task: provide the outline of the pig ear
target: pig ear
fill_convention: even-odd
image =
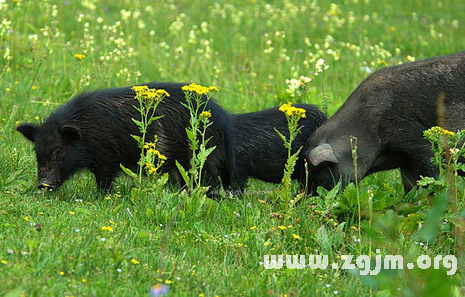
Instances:
[[[323,162],[327,162],[338,163],[337,157],[335,155],[332,147],[328,144],[325,143],[318,146],[312,150],[310,151],[308,156],[310,161],[314,166],[318,166],[319,164]]]
[[[32,142],[35,142],[36,134],[37,134],[38,126],[34,124],[30,123],[24,123],[26,124],[21,124],[15,129],[19,132],[29,140]]]
[[[71,140],[80,140],[81,138],[81,134],[80,130],[77,126],[71,125],[64,125],[60,128],[60,132],[66,139]]]

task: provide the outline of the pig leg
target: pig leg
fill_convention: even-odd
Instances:
[[[106,192],[110,192],[112,188],[112,183],[115,177],[116,173],[116,171],[100,166],[96,165],[92,170],[96,179],[97,185],[100,190],[102,190]]]
[[[412,151],[417,153],[408,156],[409,164],[407,165],[401,166],[401,172],[404,189],[406,195],[413,187],[417,185],[417,181],[421,179],[421,176],[436,177],[437,175],[437,171],[431,163],[432,152],[429,147],[422,148],[412,149]]]
[[[209,190],[207,192],[207,196],[215,200],[218,200],[222,198],[221,195],[221,183],[219,177],[219,172],[210,166],[206,168],[205,167],[203,182],[204,185],[209,186]]]
[[[400,169],[402,180],[402,181],[404,188],[404,193],[406,194],[410,192],[417,184],[417,182],[420,178],[420,175],[414,172],[411,168],[407,167],[403,167]]]

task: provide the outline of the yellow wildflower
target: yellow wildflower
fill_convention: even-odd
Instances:
[[[279,109],[279,111],[282,111],[280,112],[286,113],[287,111],[291,106],[292,105],[284,103]]]
[[[250,230],[253,230],[257,228],[256,226],[252,226],[251,228],[250,226]]]
[[[135,265],[140,263],[140,262],[133,258],[131,261],[134,265],[135,263]]]
[[[158,158],[164,161],[168,160],[167,159],[167,157],[159,152],[158,150],[155,150],[155,154],[156,154]]]
[[[293,238],[296,239],[301,239],[301,237],[299,235],[295,234],[293,234]]]
[[[424,132],[425,134],[425,136],[429,136],[431,138],[438,137],[439,135],[448,136],[455,136],[456,134],[457,133],[442,128],[438,126],[434,126]]]
[[[85,57],[85,55],[81,54],[76,54],[73,56],[77,59],[76,60],[80,61],[84,59]]]
[[[278,109],[287,115],[288,116],[295,116],[303,118],[306,118],[305,111],[305,109],[295,107],[290,104],[287,104],[285,103]]]
[[[29,221],[29,217],[27,216],[23,218],[27,221]]]
[[[208,87],[204,87],[195,83],[191,83],[190,85],[186,85],[181,88],[184,92],[196,93],[200,95],[204,95],[210,92],[214,91],[218,91],[218,88],[213,86]]]
[[[453,132],[449,131],[450,130],[443,129],[442,132],[443,135],[446,136],[453,136],[457,133]]]
[[[162,89],[157,90],[156,88],[151,89],[147,86],[145,85],[141,85],[143,86],[134,86],[131,88],[136,94],[135,99],[142,99],[153,100],[157,101],[162,100],[165,96],[168,97],[170,96],[169,93]]]
[[[151,100],[155,100],[155,101],[159,100],[161,96],[158,94],[156,89],[149,89],[144,95],[146,99]]]
[[[5,265],[7,264],[7,261],[5,260],[1,260],[0,262]]]
[[[161,97],[165,96],[166,97],[170,97],[170,95],[166,90],[162,89],[158,89],[157,91],[156,89],[156,93]]]
[[[105,226],[101,227],[102,232],[103,231],[106,231],[113,232],[113,228],[110,226]]]
[[[81,280],[83,283],[86,283],[86,280],[83,276]]]
[[[202,118],[206,119],[211,118],[212,114],[211,116],[211,112],[207,111],[203,111],[200,115],[200,118]]]
[[[136,97],[138,95],[142,95],[144,94],[149,90],[148,86],[144,85],[140,86],[133,86],[131,89],[136,93]]]
[[[148,172],[150,174],[154,174],[157,170],[157,168],[153,167],[149,169]]]
[[[277,227],[280,229],[283,230],[287,229],[286,228],[286,227],[281,225]]]
[[[6,90],[8,92],[12,91],[10,90],[12,89],[7,87]]]
[[[65,274],[64,271],[61,271],[58,273],[62,276]]]
[[[74,215],[76,213],[72,211],[68,211],[68,212],[70,215]]]
[[[171,284],[173,282],[170,280],[166,280],[165,283],[167,284]]]

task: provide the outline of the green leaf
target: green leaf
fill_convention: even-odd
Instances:
[[[147,125],[149,125],[154,121],[159,119],[163,117],[163,115],[161,116],[156,116],[149,118]]]
[[[140,128],[143,128],[144,127],[144,123],[133,118],[132,117],[132,121]]]
[[[285,165],[285,175],[287,175],[291,176],[294,171],[294,168],[297,161],[299,157],[302,147],[300,147],[297,151],[297,152],[292,155],[291,156],[287,161]]]
[[[340,183],[338,183],[334,188],[329,191],[322,187],[321,186],[317,188],[317,191],[318,195],[319,195],[326,200],[331,200],[331,201],[335,199],[339,191],[340,187],[339,188]]]
[[[123,204],[118,204],[111,212],[112,215],[114,215],[118,213],[123,206]]]
[[[176,165],[180,173],[186,184],[189,184],[190,179],[189,178],[188,174],[182,165],[176,160]]]
[[[152,209],[148,208],[146,208],[146,212],[145,212],[147,217],[153,217],[154,213]]]
[[[447,190],[434,196],[434,205],[427,211],[425,222],[422,227],[417,236],[419,240],[431,240],[435,239],[439,231],[440,226],[441,222],[444,218],[444,214],[448,206],[448,199],[449,199]]]
[[[146,231],[138,231],[136,235],[136,238],[139,239],[143,240],[150,239],[150,233]]]
[[[421,176],[421,180],[418,181],[418,185],[425,187],[429,185],[440,186],[444,186],[444,181],[435,179],[434,177],[425,177]]]
[[[208,148],[203,151],[199,152],[198,156],[197,156],[199,160],[202,160],[200,161],[205,162],[209,155],[215,150],[216,146],[215,146]]]
[[[23,172],[23,170],[19,170],[15,171],[9,174],[5,182],[5,185],[8,185],[14,181],[16,181]]]
[[[317,231],[315,235],[316,236],[316,240],[319,246],[322,253],[327,255],[331,254],[332,250],[331,242],[325,227],[326,226],[322,225],[321,226]]]
[[[419,223],[424,221],[424,215],[420,213],[416,213],[407,216],[403,218],[400,228],[403,234],[412,234],[418,230]]]
[[[132,187],[130,194],[131,192],[131,198],[134,199],[140,199],[146,196],[146,189],[144,188],[138,189],[140,188],[135,187],[133,189]]]
[[[275,128],[274,129],[278,135],[282,140],[285,145],[287,144],[287,138],[282,134]]]
[[[357,190],[354,184],[355,183],[349,183],[345,188],[340,199],[339,200],[341,208],[345,210],[349,210],[354,208],[357,204]]]
[[[196,136],[195,134],[190,128],[186,128],[186,133],[188,137],[188,139],[192,142],[194,142],[195,138],[196,140]]]
[[[169,174],[167,173],[164,174],[158,177],[157,181],[157,185],[160,187],[162,187],[166,185],[169,179]]]
[[[121,164],[120,165],[120,166],[124,173],[131,177],[132,178],[136,180],[138,179],[138,177],[136,173],[135,173],[131,170],[127,168]]]
[[[140,113],[142,111],[141,108],[135,105],[132,106]]]
[[[136,135],[131,134],[131,137],[135,139],[140,145],[141,143],[141,137]]]

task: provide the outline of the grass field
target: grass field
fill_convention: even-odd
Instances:
[[[417,190],[405,196],[398,172],[384,172],[369,177],[356,187],[352,185],[342,192],[321,190],[318,197],[306,197],[286,214],[281,213],[280,186],[251,180],[242,199],[229,198],[219,202],[206,199],[189,206],[189,201],[177,211],[182,198],[173,186],[148,185],[152,190],[134,196],[132,180],[123,176],[117,179],[113,196],[98,193],[93,175],[88,172],[79,172],[55,193],[37,191],[36,163],[33,146],[14,129],[21,122],[39,123],[54,109],[82,90],[124,86],[152,81],[194,82],[218,87],[217,102],[232,112],[249,112],[290,102],[314,103],[332,115],[368,73],[382,67],[465,50],[465,1],[401,1],[345,0],[336,4],[326,0],[244,1],[192,1],[180,0],[142,1],[62,1],[0,0],[0,296],[147,296],[154,285],[162,283],[172,296],[465,296],[463,274],[463,237],[453,230],[463,230],[460,217],[448,210],[445,217],[430,207],[425,191]],[[384,270],[377,276],[359,276],[357,270],[329,269],[264,269],[264,255],[329,254],[330,263],[341,261],[341,255],[375,255],[378,248],[381,255],[404,255],[404,262],[411,262],[421,255],[458,255],[460,267],[454,276],[446,276],[447,269]],[[312,76],[306,98],[293,98],[287,92],[286,79]],[[330,68],[315,76],[315,64],[322,57]],[[434,236],[426,236],[417,230],[422,224],[430,226]],[[463,181],[458,179],[459,205],[463,209]]]

